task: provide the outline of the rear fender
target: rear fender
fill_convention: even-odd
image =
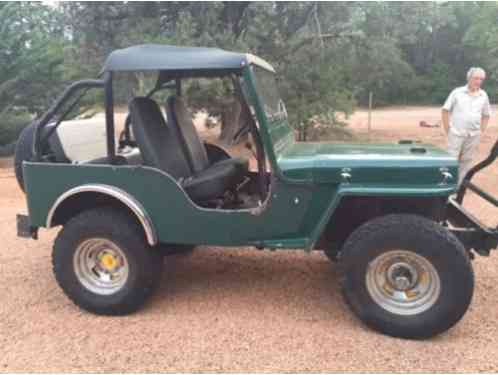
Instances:
[[[149,216],[141,204],[129,194],[122,190],[116,187],[102,184],[88,184],[73,188],[60,195],[51,207],[48,213],[46,223],[46,228],[51,228],[54,224],[54,218],[59,209],[70,199],[86,193],[99,193],[117,200],[127,207],[134,215],[141,225],[148,241],[149,245],[153,246],[158,243],[157,233]]]

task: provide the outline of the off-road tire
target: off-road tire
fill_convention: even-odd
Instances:
[[[67,296],[78,306],[93,313],[103,315],[123,315],[131,313],[140,308],[159,283],[162,269],[163,258],[155,249],[150,247],[146,241],[142,228],[127,214],[111,208],[98,208],[85,211],[74,217],[67,222],[59,233],[54,244],[52,258],[54,275],[59,285]],[[103,238],[111,241],[119,247],[124,254],[128,263],[129,273],[123,286],[113,294],[103,295],[92,292],[81,283],[76,275],[73,258],[78,246],[86,240],[92,238]]]
[[[396,337],[418,339],[427,338],[440,334],[455,325],[464,315],[471,302],[474,288],[474,274],[468,255],[460,241],[449,231],[431,220],[415,215],[398,214],[380,217],[367,222],[354,231],[347,240],[341,253],[341,280],[343,296],[354,313],[368,326],[383,333]],[[436,271],[440,281],[440,291],[436,300],[426,311],[407,316],[390,312],[374,301],[367,287],[367,271],[370,264],[380,255],[396,249],[413,252],[429,261]]]
[[[19,186],[23,192],[25,191],[23,174],[22,165],[23,161],[27,161],[31,160],[33,154],[32,149],[34,137],[35,124],[31,124],[24,128],[19,137],[15,147],[14,164],[15,175]]]

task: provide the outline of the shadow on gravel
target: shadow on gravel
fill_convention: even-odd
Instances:
[[[215,305],[220,310],[227,308],[241,312],[247,309],[256,309],[260,311],[277,311],[306,316],[306,319],[328,319],[332,316],[348,316],[347,321],[352,319],[340,293],[337,266],[333,264],[318,251],[308,255],[301,251],[279,251],[275,252],[201,247],[188,256],[178,255],[166,257],[161,284],[146,309],[153,313],[175,312],[175,306],[187,303],[195,310],[209,304],[211,310]]]

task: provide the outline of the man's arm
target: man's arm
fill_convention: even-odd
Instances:
[[[450,113],[452,110],[454,106],[455,98],[455,90],[453,90],[449,95],[444,104],[442,108],[442,121],[444,130],[447,135],[449,132],[449,119]]]
[[[483,107],[481,119],[481,132],[485,132],[487,128],[489,121],[489,120],[491,113],[491,109],[489,99],[486,93],[486,99],[485,103]]]
[[[489,122],[490,116],[488,115],[483,115],[481,118],[481,131],[483,134],[486,130]]]
[[[442,112],[442,121],[444,130],[447,135],[449,131],[449,111],[445,109],[443,109]]]

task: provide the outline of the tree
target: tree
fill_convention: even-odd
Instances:
[[[5,144],[14,140],[22,129],[29,121],[32,114],[39,114],[54,97],[61,83],[61,69],[63,60],[62,47],[62,30],[58,21],[60,15],[58,11],[37,3],[21,3],[8,2],[0,4],[0,76],[0,144]]]
[[[291,125],[296,129],[299,140],[308,140],[319,117],[323,126],[333,126],[338,124],[335,114],[339,112],[351,113],[354,106],[354,100],[349,82],[351,76],[349,67],[342,62],[343,51],[351,39],[355,37],[349,21],[351,8],[346,4],[307,3],[273,3],[261,5],[256,4],[249,9],[252,21],[246,33],[246,42],[251,50],[265,58],[274,65],[279,73],[280,90],[287,107]]]
[[[480,64],[487,70],[488,78],[488,92],[491,100],[495,102],[498,100],[498,26],[497,22],[498,16],[498,4],[495,2],[491,3],[485,3],[479,4],[479,10],[474,14],[475,20],[468,29],[464,37],[465,47],[472,47],[477,49],[476,53],[479,62],[472,65],[474,66]]]
[[[148,1],[138,2],[64,2],[56,6],[39,3],[0,3],[0,112],[2,119],[1,129],[11,128],[10,123],[26,123],[28,118],[41,112],[66,82],[81,78],[96,77],[109,51],[141,43],[156,43],[216,47],[253,53],[263,57],[276,67],[283,98],[286,102],[291,124],[301,140],[317,138],[316,125],[329,131],[339,124],[337,113],[350,114],[356,104],[366,105],[369,91],[374,91],[375,105],[420,103],[440,104],[450,90],[464,81],[469,66],[483,66],[488,72],[489,78],[485,85],[492,100],[498,100],[498,48],[498,3],[409,2],[332,2],[169,2]],[[227,140],[245,120],[237,119],[236,103],[220,101],[222,97],[232,94],[229,81],[211,80],[185,84],[193,109],[205,109],[221,119]],[[116,84],[115,99],[124,105],[132,92],[144,92],[152,80],[144,73],[123,78],[124,85]],[[96,95],[85,103],[98,102]]]

